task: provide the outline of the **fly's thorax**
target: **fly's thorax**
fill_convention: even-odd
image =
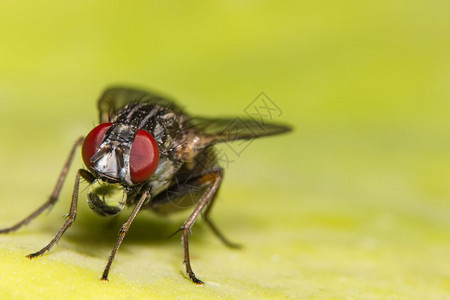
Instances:
[[[148,189],[151,191],[151,195],[154,196],[158,194],[162,191],[166,189],[169,185],[174,175],[180,168],[183,162],[179,160],[172,160],[170,157],[164,156],[160,158],[159,166],[147,184]]]

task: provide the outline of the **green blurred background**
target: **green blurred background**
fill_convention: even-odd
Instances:
[[[66,297],[127,298],[161,296],[178,297],[364,299],[442,299],[450,297],[450,57],[450,5],[448,1],[207,1],[200,2],[130,1],[123,3],[108,1],[0,1],[0,204],[0,227],[11,225],[33,210],[49,196],[70,147],[77,137],[86,134],[97,122],[96,100],[104,88],[112,84],[126,84],[158,90],[177,99],[189,113],[212,116],[245,116],[245,109],[263,90],[284,113],[273,120],[291,124],[296,130],[288,135],[255,141],[227,167],[226,178],[212,215],[229,238],[246,246],[239,251],[224,247],[201,221],[194,227],[191,245],[193,269],[207,284],[199,288],[185,278],[179,236],[166,239],[181,224],[186,214],[163,218],[146,211],[139,215],[115,260],[108,285],[98,280],[122,222],[126,219],[128,212],[116,220],[101,219],[88,210],[83,192],[77,220],[50,254],[30,262],[23,256],[44,246],[64,222],[62,217],[68,210],[75,169],[83,166],[79,157],[75,160],[58,206],[17,233],[0,236],[0,297]]]

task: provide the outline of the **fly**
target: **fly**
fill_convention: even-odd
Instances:
[[[194,206],[190,215],[177,232],[181,231],[185,265],[187,274],[195,284],[204,284],[196,276],[191,268],[188,241],[190,231],[200,214],[215,234],[228,246],[234,247],[238,246],[227,240],[210,219],[209,214],[223,177],[223,169],[219,165],[214,144],[239,140],[247,140],[270,135],[280,134],[291,130],[290,126],[258,122],[248,119],[240,119],[231,129],[229,125],[236,119],[191,117],[173,102],[153,93],[127,88],[110,88],[105,91],[98,102],[100,124],[90,131],[84,138],[80,137],[73,146],[60,174],[53,192],[47,201],[27,217],[13,226],[0,230],[0,233],[12,232],[27,224],[45,210],[56,203],[77,148],[81,146],[82,158],[87,169],[79,169],[76,174],[70,209],[64,224],[55,236],[44,248],[27,256],[29,259],[42,255],[54,246],[74,221],[77,213],[80,177],[89,183],[87,198],[89,207],[101,216],[113,216],[119,214],[125,206],[133,207],[132,212],[121,228],[117,239],[100,280],[107,281],[112,262],[135,217],[143,209],[150,209],[160,213],[168,213]]]

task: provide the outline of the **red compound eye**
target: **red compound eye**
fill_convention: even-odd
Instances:
[[[82,157],[85,164],[90,169],[92,166],[90,159],[97,151],[108,129],[111,127],[112,123],[104,123],[97,126],[89,132],[87,136],[85,137],[84,142],[82,148]]]
[[[159,151],[158,146],[155,140],[151,134],[141,129],[137,131],[136,136],[131,148],[130,157],[130,172],[131,180],[135,183],[143,182],[149,178],[155,171],[158,165],[159,161]]]

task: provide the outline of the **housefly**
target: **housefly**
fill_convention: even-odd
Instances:
[[[107,89],[99,99],[98,104],[100,124],[75,142],[64,165],[52,194],[48,200],[27,217],[13,226],[0,230],[0,234],[14,231],[27,224],[46,209],[54,205],[58,198],[76,150],[80,146],[83,161],[87,169],[79,169],[76,174],[70,209],[64,224],[51,241],[44,248],[27,256],[29,259],[42,255],[53,247],[74,221],[77,213],[79,187],[80,177],[89,183],[87,195],[89,207],[101,216],[113,216],[119,214],[125,206],[133,207],[131,214],[121,228],[116,242],[109,257],[101,279],[107,281],[112,262],[136,215],[143,209],[150,209],[162,213],[168,213],[192,207],[192,212],[180,228],[187,276],[196,284],[204,284],[196,276],[191,268],[188,239],[192,227],[200,214],[215,234],[228,246],[236,246],[225,238],[210,219],[209,213],[223,177],[223,169],[219,165],[214,145],[219,143],[253,139],[259,137],[284,133],[290,130],[289,126],[274,124],[239,118],[239,122],[232,122],[237,119],[192,117],[173,102],[153,93],[133,89],[116,87]]]

